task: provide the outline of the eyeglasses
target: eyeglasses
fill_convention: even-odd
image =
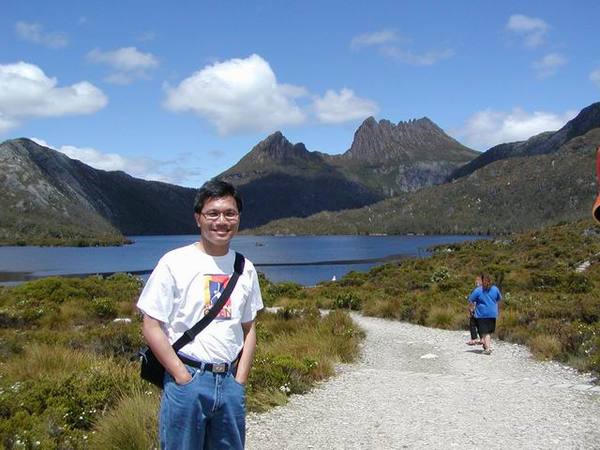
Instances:
[[[220,217],[222,215],[226,221],[231,222],[238,221],[240,214],[238,211],[234,210],[216,211],[218,210],[208,210],[210,211],[200,213],[204,218],[210,221],[217,221]]]

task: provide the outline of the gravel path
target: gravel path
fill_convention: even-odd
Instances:
[[[480,349],[465,346],[468,334],[464,332],[437,330],[399,322],[356,316],[354,318],[367,334],[360,363],[340,367],[338,375],[305,395],[291,397],[288,404],[263,414],[248,414],[247,448],[259,450],[278,449],[346,449],[456,448],[519,449],[558,448],[600,449],[600,387],[590,383],[590,379],[556,363],[544,363],[533,360],[525,347],[494,341],[494,353],[490,356],[482,355]]]

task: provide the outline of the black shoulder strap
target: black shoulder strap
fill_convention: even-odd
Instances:
[[[176,352],[193,340],[197,334],[201,332],[219,313],[230,296],[237,282],[239,277],[243,272],[245,263],[245,259],[243,255],[235,251],[234,272],[228,282],[226,287],[221,293],[218,300],[204,317],[191,328],[186,331],[173,345],[173,348]]]

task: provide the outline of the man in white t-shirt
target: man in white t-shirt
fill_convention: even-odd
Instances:
[[[197,195],[194,207],[194,215],[200,230],[201,238],[199,242],[168,252],[161,258],[146,284],[137,304],[138,308],[144,313],[143,332],[146,342],[166,370],[159,422],[160,445],[162,449],[243,449],[245,440],[245,389],[256,345],[255,316],[263,306],[256,270],[252,263],[246,259],[243,271],[231,295],[216,318],[188,344],[176,354],[171,345],[208,312],[233,273],[235,254],[228,246],[238,230],[242,201],[233,185],[213,178],[202,186]]]

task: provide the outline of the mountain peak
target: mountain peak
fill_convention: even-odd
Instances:
[[[379,124],[373,116],[369,116],[368,118],[364,120],[361,126],[367,126],[371,127],[376,126]]]
[[[432,120],[425,116],[419,119],[415,119],[414,118],[413,123],[418,125],[421,126],[429,127],[433,126],[434,127],[439,128]]]
[[[323,163],[323,157],[317,152],[312,152],[308,151],[303,143],[292,144],[280,131],[276,131],[257,144],[236,164],[220,175],[226,179],[238,181],[243,178],[253,178],[273,171],[284,172],[304,171],[309,165],[315,164],[319,165]]]
[[[600,102],[596,102],[582,109],[577,116],[568,122],[560,131],[567,129],[568,138],[581,135],[593,128],[597,128],[600,127]]]
[[[264,142],[269,144],[279,142],[289,142],[285,136],[283,135],[281,131],[276,131],[260,142]]]
[[[293,144],[279,131],[276,131],[255,146],[247,156],[256,159],[271,158],[269,159],[278,161],[282,160],[287,160],[291,158],[305,158],[309,153],[303,143]]]
[[[469,150],[450,137],[439,127],[427,117],[405,121],[401,121],[395,124],[388,120],[383,119],[378,122],[372,117],[368,117],[360,126],[355,133],[351,148],[344,154],[344,158],[366,161],[371,163],[397,160],[444,159],[448,157],[447,150],[456,149],[463,153]],[[465,158],[463,154],[460,159],[467,160],[472,156]]]

